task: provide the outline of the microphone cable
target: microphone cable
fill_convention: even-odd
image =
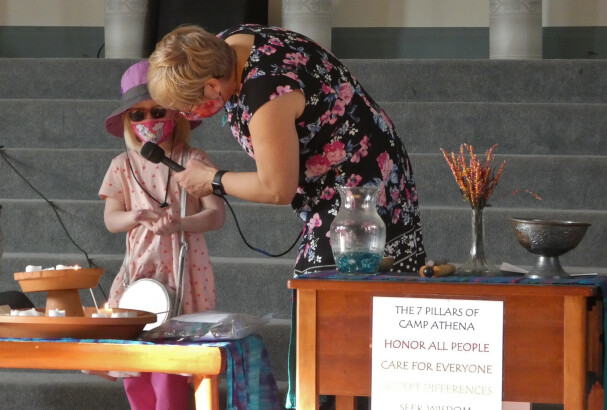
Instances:
[[[142,147],[140,151],[141,154],[144,158],[153,163],[165,163],[170,169],[172,164],[177,165],[172,159],[168,158],[163,148],[156,144],[148,141]],[[225,195],[219,195],[224,201],[228,207],[233,217],[239,234],[243,241],[247,247],[268,257],[279,257],[283,256],[292,250],[295,245],[297,244],[303,233],[303,229],[298,235],[294,243],[284,252],[277,254],[272,254],[259,248],[253,246],[248,242],[243,233],[235,213],[231,205],[225,197]]]
[[[28,181],[26,177],[20,172],[16,168],[10,161],[7,156],[3,145],[0,145],[0,154],[9,167],[36,193],[50,206],[56,216],[58,220],[60,225],[65,233],[70,242],[79,250],[83,253],[86,259],[89,268],[97,266],[88,255],[87,251],[83,249],[80,245],[78,245],[70,234],[65,225],[57,210],[56,205],[51,201]],[[102,287],[98,283],[98,287],[106,300],[108,299]]]
[[[228,207],[233,217],[238,231],[242,239],[246,246],[253,250],[262,254],[269,257],[279,257],[283,256],[292,250],[298,242],[302,236],[303,230],[299,232],[298,236],[292,245],[285,251],[279,254],[272,254],[264,250],[255,247],[250,244],[245,237],[240,227],[238,220],[234,211],[231,205],[225,197],[224,195],[219,196],[222,198]]]

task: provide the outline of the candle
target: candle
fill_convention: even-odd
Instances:
[[[136,312],[132,311],[115,311],[117,312],[113,312],[111,316],[113,318],[125,318],[136,317]]]
[[[66,315],[65,310],[53,309],[48,311],[48,316],[51,317],[65,317]]]
[[[94,318],[107,318],[111,316],[113,312],[113,309],[108,307],[108,303],[107,302],[104,304],[104,308],[100,309],[97,309],[97,313],[93,313],[92,316]]]
[[[60,264],[58,265],[56,265],[55,269],[58,270],[67,270],[69,269],[76,270],[81,268],[77,265],[72,266],[68,266]]]
[[[11,310],[11,316],[44,316],[44,313],[38,311],[34,308],[30,308],[32,309],[24,310],[15,309],[17,310]]]

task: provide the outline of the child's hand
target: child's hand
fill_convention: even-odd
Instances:
[[[181,217],[177,214],[165,213],[154,223],[151,229],[155,234],[160,235],[170,235],[180,230],[180,223]]]
[[[152,210],[141,210],[136,212],[135,217],[135,221],[140,222],[148,221],[149,222],[157,222],[160,217],[160,215],[156,212]]]
[[[159,220],[160,216],[158,213],[152,210],[140,210],[135,213],[135,221],[142,225],[148,229],[153,231],[154,224]]]

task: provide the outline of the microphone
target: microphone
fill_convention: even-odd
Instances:
[[[163,163],[171,169],[176,172],[180,172],[185,170],[185,168],[179,164],[167,157],[166,156],[164,150],[160,147],[152,142],[146,142],[142,147],[140,152],[143,157],[149,161],[155,163]]]

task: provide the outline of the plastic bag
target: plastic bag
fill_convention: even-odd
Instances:
[[[183,315],[174,317],[156,328],[142,334],[141,340],[152,341],[165,340],[191,342],[236,339],[240,339],[254,333],[258,332],[261,327],[270,321],[270,316],[259,317],[245,314],[214,311],[207,311]]]

